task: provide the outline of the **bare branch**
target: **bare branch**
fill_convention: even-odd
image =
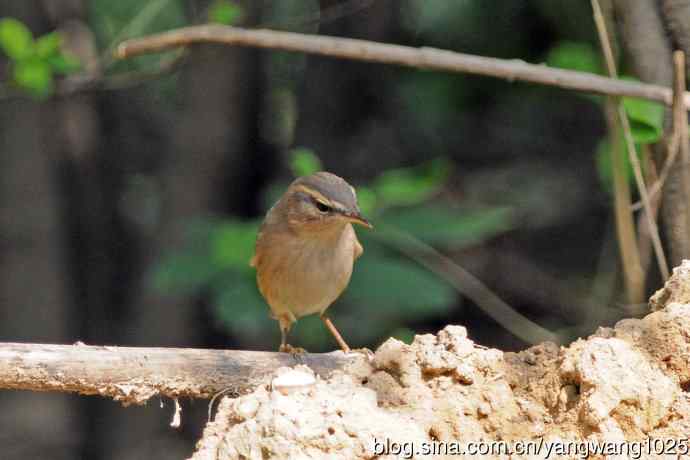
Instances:
[[[686,57],[684,51],[678,50],[673,53],[674,65],[674,91],[673,114],[673,127],[675,140],[679,142],[678,149],[681,164],[684,169],[690,162],[690,149],[688,127],[688,114],[686,109],[683,105],[683,96],[686,86]],[[690,198],[690,190],[688,190],[688,176],[686,172],[684,178],[685,194],[686,198]],[[685,257],[689,256],[686,252]],[[686,240],[689,235],[686,234]]]
[[[663,205],[669,213],[669,218],[667,224],[669,250],[672,262],[679,261],[690,256],[690,211],[687,206],[687,202],[690,197],[690,174],[687,167],[690,162],[690,155],[688,133],[688,121],[687,110],[683,107],[681,96],[685,91],[686,85],[685,62],[684,51],[678,50],[673,53],[674,74],[674,92],[675,96],[672,113],[672,131],[670,144],[674,146],[676,140],[678,149],[667,152],[667,164],[673,165],[672,161],[675,161],[676,168],[669,166],[669,176],[664,185],[664,201]]]
[[[210,398],[216,393],[231,388],[233,393],[242,393],[266,382],[267,378],[280,366],[293,366],[299,363],[307,365],[323,378],[360,358],[358,354],[346,355],[339,351],[323,354],[304,354],[295,356],[287,353],[229,350],[215,350],[168,348],[115,347],[105,346],[28,344],[17,343],[0,343],[0,389],[68,392],[109,397],[126,404],[144,404],[151,396],[160,395],[170,397]]]
[[[121,59],[199,43],[216,43],[228,45],[245,46],[308,53],[339,58],[384,63],[416,68],[453,72],[463,72],[506,79],[512,81],[516,80],[594,93],[641,98],[660,102],[670,106],[673,98],[671,89],[662,86],[612,79],[584,72],[552,68],[542,65],[530,64],[520,60],[507,60],[459,53],[427,47],[417,48],[355,39],[312,35],[262,29],[247,29],[218,25],[204,25],[182,28],[149,36],[125,41],[117,47],[116,56]],[[690,92],[684,95],[685,106],[690,108]]]
[[[375,237],[381,242],[396,249],[418,263],[445,280],[460,293],[476,303],[478,307],[498,323],[517,337],[528,343],[534,344],[547,341],[559,344],[563,343],[565,338],[542,327],[523,315],[507,304],[478,279],[451,259],[409,233],[399,230],[392,226],[384,225],[379,223]]]
[[[640,248],[636,238],[634,217],[631,208],[630,187],[626,176],[624,159],[623,146],[620,140],[621,129],[617,113],[618,102],[616,98],[608,95],[605,105],[605,113],[610,142],[610,150],[613,178],[614,204],[614,211],[617,237],[628,303],[635,304],[644,302],[644,285],[645,273],[642,267]],[[602,51],[607,68],[607,73],[613,77],[617,77],[612,41],[608,35],[606,26],[607,20],[598,2],[592,0],[593,15],[600,37]]]
[[[630,123],[622,103],[619,98],[616,102],[618,117],[627,148],[628,155],[633,171],[636,183],[641,199],[652,243],[662,277],[665,282],[669,276],[669,269],[661,242],[651,203],[632,135]],[[611,77],[617,77],[617,72],[608,33],[598,0],[591,0],[594,18],[607,67],[607,71]]]

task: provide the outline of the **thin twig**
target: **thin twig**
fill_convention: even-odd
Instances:
[[[657,194],[663,189],[663,186],[676,160],[679,150],[679,139],[677,131],[674,129],[669,138],[666,149],[667,153],[667,156],[662,167],[661,173],[649,189],[649,195],[651,200],[655,199]],[[642,201],[638,201],[631,205],[631,210],[636,211],[642,208]]]
[[[156,18],[169,2],[169,0],[155,0],[144,5],[134,17],[117,33],[101,56],[101,65],[105,68],[109,67],[113,61],[113,51],[118,43],[129,36],[134,35],[141,32],[152,20]]]
[[[469,298],[482,310],[507,330],[527,343],[534,344],[547,341],[558,343],[564,342],[559,336],[533,322],[519,313],[496,295],[479,280],[448,257],[442,254],[431,246],[409,234],[394,227],[387,225],[377,224],[377,231],[375,237],[381,242],[396,249],[444,279],[459,292]]]
[[[142,85],[173,73],[184,65],[188,52],[181,52],[160,60],[157,66],[133,71],[113,73],[103,78],[99,85],[99,89],[107,91],[126,89]]]
[[[630,187],[626,175],[620,135],[621,129],[617,114],[618,101],[612,96],[608,96],[605,103],[605,110],[607,126],[609,134],[613,182],[614,202],[614,212],[616,227],[616,232],[627,298],[628,302],[633,303],[642,302],[644,298],[644,281],[645,277],[641,261],[640,249],[637,242],[634,217],[633,213],[630,208],[631,198]],[[614,65],[615,59],[608,35],[607,33],[604,37],[606,45],[602,42],[602,48],[609,75],[616,76],[616,70]],[[598,28],[606,30],[599,24],[605,24],[606,20],[598,4],[592,4],[594,15]]]
[[[623,133],[627,148],[629,160],[632,166],[635,180],[642,201],[647,223],[649,227],[650,235],[661,274],[664,281],[668,279],[669,275],[669,271],[668,266],[659,235],[658,228],[654,219],[654,215],[640,165],[636,150],[628,117],[624,109],[622,102],[618,99],[617,104],[617,112]],[[617,73],[615,61],[613,59],[612,49],[601,9],[598,0],[591,0],[596,25],[601,45],[606,62],[607,67],[607,71],[610,77],[617,78]]]
[[[441,71],[470,73],[493,77],[529,82],[594,93],[634,97],[661,102],[670,106],[672,102],[672,89],[661,86],[613,79],[588,73],[531,64],[518,60],[508,60],[472,55],[425,47],[418,48],[354,39],[313,35],[262,29],[247,29],[218,25],[204,25],[181,28],[162,33],[125,41],[117,47],[116,56],[121,59],[199,43],[216,43],[228,45],[245,46],[306,53],[339,58],[399,65],[409,67]],[[690,108],[690,92],[684,96],[686,106]]]
[[[637,244],[639,249],[641,266],[644,273],[648,271],[651,260],[652,241],[648,226],[643,223],[645,216],[641,214],[638,217],[638,225],[639,231]],[[646,183],[656,184],[660,182],[657,173],[655,164],[651,157],[652,153],[649,144],[642,144],[641,148],[644,161],[646,162],[644,170]],[[650,194],[650,199],[654,220],[657,221],[661,200],[661,194]]]
[[[676,164],[680,167],[670,168],[668,181],[663,188],[664,212],[670,256],[674,264],[678,264],[684,259],[690,256],[690,211],[687,206],[690,199],[690,172],[687,167],[690,162],[690,149],[688,135],[688,122],[687,111],[683,106],[681,99],[686,87],[685,58],[683,51],[678,50],[673,53],[674,77],[674,101],[672,113],[673,120],[672,129],[678,141]]]
[[[620,124],[617,118],[617,103],[613,97],[608,96],[605,105],[606,120],[609,133],[614,197],[614,212],[616,227],[616,233],[628,303],[641,302],[644,298],[644,273],[642,266],[640,252],[636,237],[634,216],[631,207],[630,188],[625,169],[623,147],[620,134]]]
[[[670,275],[667,260],[660,239],[658,227],[654,218],[654,214],[651,203],[644,180],[631,131],[629,120],[621,102],[618,107],[618,115],[621,121],[624,136],[627,146],[628,154],[633,170],[636,183],[641,199],[654,250],[663,281],[666,281]]]
[[[673,121],[674,137],[678,145],[677,153],[680,157],[681,164],[685,167],[690,161],[690,149],[689,138],[688,115],[687,110],[683,105],[683,99],[682,95],[685,91],[686,85],[686,56],[682,50],[678,50],[673,53],[674,65],[674,91],[673,114]],[[687,169],[683,170],[687,172],[683,176],[685,180],[683,181],[685,196],[686,200],[690,198],[690,191],[689,187]],[[685,235],[687,239],[690,235]],[[687,258],[690,254],[685,254]]]

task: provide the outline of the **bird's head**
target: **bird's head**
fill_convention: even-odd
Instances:
[[[336,175],[326,172],[318,172],[311,175],[298,178],[289,186],[284,198],[287,209],[288,225],[297,231],[303,232],[327,234],[342,228],[349,223],[358,224],[371,229],[372,225],[363,217],[357,203],[357,198],[354,188],[343,179]]]

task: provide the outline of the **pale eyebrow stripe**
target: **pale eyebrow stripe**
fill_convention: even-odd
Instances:
[[[298,185],[294,190],[305,193],[327,204],[331,204],[331,200],[330,200],[316,190],[304,185]]]
[[[326,204],[334,208],[339,209],[345,209],[342,203],[329,199],[316,190],[309,187],[305,185],[298,185],[295,189],[296,192],[300,192],[305,193]]]

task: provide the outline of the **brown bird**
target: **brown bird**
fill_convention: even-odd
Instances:
[[[343,179],[329,172],[319,172],[294,180],[281,198],[268,212],[257,236],[255,254],[250,263],[256,268],[258,288],[269,305],[273,317],[279,322],[281,333],[280,352],[293,350],[287,343],[287,335],[293,323],[301,317],[318,313],[344,352],[350,352],[349,347],[325,313],[326,309],[335,301],[349,284],[354,262],[362,254],[363,249],[351,224],[356,223],[372,229],[371,224],[361,215],[354,188]]]

